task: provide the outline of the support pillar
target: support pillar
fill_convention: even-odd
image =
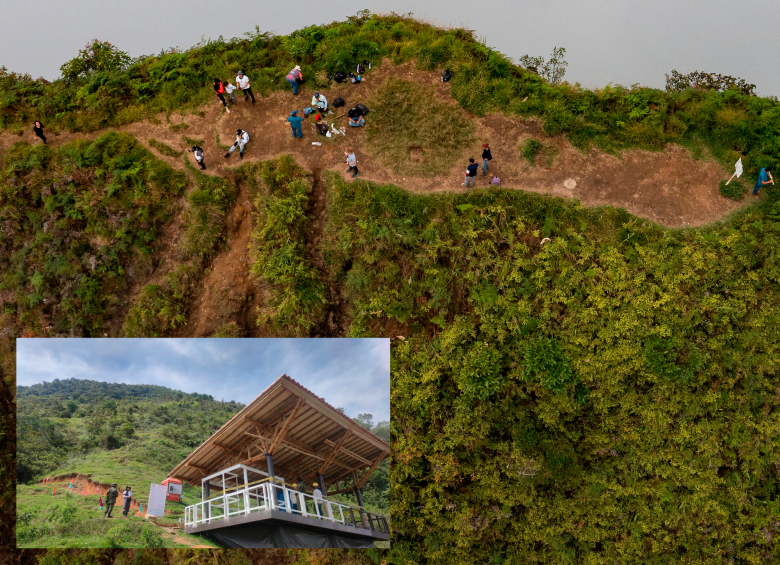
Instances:
[[[276,490],[274,487],[274,471],[273,467],[272,454],[268,452],[265,452],[266,459],[269,477],[270,477],[268,485],[269,498],[270,508],[272,509],[276,508]]]
[[[210,499],[210,482],[206,481],[203,491],[205,499],[207,501]],[[210,516],[210,506],[208,502],[206,502],[203,507],[204,515],[207,520],[207,523]]]
[[[333,520],[332,509],[330,504],[327,500],[327,492],[323,475],[318,471],[317,476],[319,485],[323,495],[323,502],[324,514],[328,519]]]
[[[362,493],[360,488],[355,487],[354,490],[358,503],[360,510],[360,516],[363,527],[367,529],[371,529],[370,526],[367,514],[366,514],[362,497]]]

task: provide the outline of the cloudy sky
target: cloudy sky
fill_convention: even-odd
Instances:
[[[224,3],[211,0],[134,0],[130,2],[107,2],[103,0],[37,0],[33,2],[3,2],[0,24],[0,63],[10,70],[53,79],[59,75],[59,68],[92,38],[110,41],[133,56],[152,54],[169,47],[189,48],[202,38],[236,37],[257,27],[283,35],[309,25],[341,20],[365,8],[377,13],[407,13],[441,26],[464,27],[475,31],[487,44],[516,60],[525,54],[548,56],[556,45],[566,47],[569,65],[566,79],[592,89],[611,83],[627,85],[638,83],[654,87],[664,87],[664,74],[674,69],[684,73],[696,70],[738,76],[756,85],[760,95],[780,96],[780,73],[775,72],[780,55],[777,26],[780,21],[780,3],[776,0],[744,0],[735,3],[722,0],[655,0],[646,3],[627,0],[484,0],[480,2],[458,0],[287,0],[282,4],[253,0],[233,0]]]
[[[118,383],[159,385],[189,393],[211,394],[215,399],[233,400],[247,404],[284,372],[335,407],[343,407],[350,418],[366,412],[374,415],[374,423],[389,419],[390,397],[390,352],[388,339],[52,339],[39,339],[18,339],[17,344],[17,384],[23,386],[72,378]]]

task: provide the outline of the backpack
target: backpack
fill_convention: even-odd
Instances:
[[[344,106],[345,103],[343,99],[339,97],[335,99],[332,104],[335,107],[340,107]]]
[[[441,78],[442,83],[443,82],[448,82],[454,75],[454,73],[450,70],[448,69],[447,68]]]
[[[345,81],[347,77],[347,74],[341,71],[335,73],[334,78],[334,79],[337,83],[341,83]]]
[[[359,115],[366,115],[369,111],[367,107],[361,104],[357,104],[353,109],[358,111]]]
[[[499,177],[495,176],[494,175],[492,179],[490,182],[491,185],[495,185],[496,186],[500,185],[500,181]]]
[[[358,63],[356,67],[356,73],[360,75],[365,73],[365,68],[362,63]]]
[[[316,110],[312,107],[307,107],[303,109],[304,116],[308,116],[314,112]]]
[[[319,134],[323,135],[327,134],[329,130],[329,126],[325,123],[318,123],[316,124],[315,125],[317,130]]]

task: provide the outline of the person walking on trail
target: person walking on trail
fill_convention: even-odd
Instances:
[[[353,172],[352,179],[358,175],[357,160],[353,150],[350,146],[349,148],[345,149],[346,161],[349,167],[346,173]]]
[[[104,518],[111,518],[111,512],[119,495],[116,483],[112,483],[106,494],[106,508],[104,514]]]
[[[236,140],[233,145],[224,156],[225,158],[229,158],[233,151],[238,147],[239,149],[240,158],[243,159],[244,148],[249,139],[248,133],[240,129],[236,130]]]
[[[301,71],[300,66],[296,65],[288,74],[285,79],[291,84],[293,91],[293,95],[297,95],[298,91],[298,86],[303,80],[303,76]]]
[[[470,158],[469,161],[470,164],[468,166],[466,172],[465,180],[462,186],[467,187],[472,186],[473,188],[475,181],[476,177],[479,166],[475,162],[475,158]]]
[[[315,510],[319,510],[318,516],[324,517],[323,504],[322,492],[319,487],[318,483],[313,483],[314,490],[313,491],[313,497],[315,506]]]
[[[302,124],[303,118],[297,116],[297,110],[295,110],[291,112],[291,115],[286,120],[291,124],[292,130],[292,134],[294,138],[303,138]]]
[[[132,494],[130,486],[126,486],[126,489],[122,492],[123,498],[123,516],[127,518],[129,513],[132,500]]]
[[[483,176],[487,174],[488,166],[490,160],[492,160],[492,156],[490,148],[488,142],[482,145],[483,150],[482,154],[483,166],[482,168],[483,172]]]
[[[203,149],[196,145],[187,151],[193,153],[196,160],[202,170],[205,170],[206,168],[204,160],[204,156]]]
[[[326,97],[318,92],[315,92],[312,101],[312,106],[314,106],[318,109],[323,113],[328,111],[328,103]]]
[[[243,72],[244,71],[239,70],[237,74],[236,81],[236,85],[239,89],[243,91],[245,97],[244,100],[245,102],[250,96],[253,104],[255,103],[255,98],[250,86],[249,79]]]
[[[215,78],[213,87],[216,95],[223,105],[228,114],[230,111],[228,107],[224,96],[225,92],[225,84],[219,79]]]
[[[760,171],[756,185],[754,186],[753,195],[757,198],[760,190],[763,186],[772,182],[771,177],[771,167],[764,167]]]
[[[39,121],[35,121],[34,124],[34,135],[42,140],[45,145],[46,143],[46,137],[43,130],[44,128],[43,124]]]

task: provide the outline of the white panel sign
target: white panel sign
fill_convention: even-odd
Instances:
[[[147,510],[147,515],[151,515],[160,517],[164,517],[165,501],[166,501],[167,489],[164,485],[151,484]]]

